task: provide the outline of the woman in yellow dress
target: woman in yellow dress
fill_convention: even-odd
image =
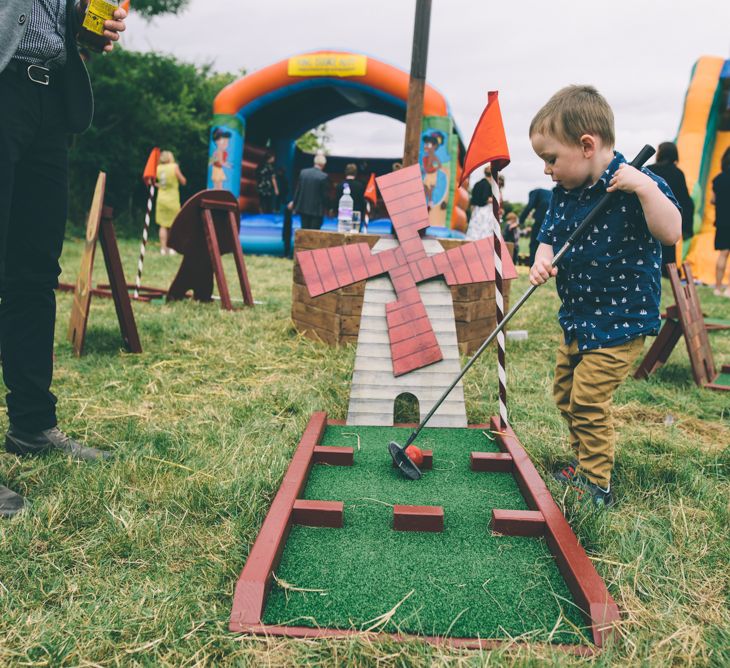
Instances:
[[[175,251],[167,246],[168,232],[180,208],[179,184],[186,185],[186,179],[180,170],[171,151],[162,151],[157,170],[157,181],[158,191],[156,205],[156,222],[159,227],[159,235],[162,255],[175,255]]]

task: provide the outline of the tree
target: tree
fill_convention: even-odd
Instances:
[[[325,152],[323,153],[328,153],[327,145],[331,139],[331,135],[327,132],[327,128],[326,124],[322,124],[305,133],[295,141],[296,145],[302,152],[315,154],[319,149]]]
[[[149,17],[167,13],[177,13],[183,9],[189,4],[189,0],[131,0],[131,10]]]
[[[206,169],[213,99],[221,89],[240,75],[213,73],[209,65],[201,67],[181,62],[170,56],[129,51],[118,48],[106,56],[93,58],[88,64],[95,94],[95,113],[93,125],[87,132],[74,138],[70,153],[70,222],[77,227],[83,225],[97,173],[100,169],[107,173],[107,201],[115,210],[115,225],[123,232],[137,234],[144,214],[146,190],[141,180],[142,171],[150,151],[154,146],[173,151],[182,171],[188,178],[188,184],[183,193],[183,198],[206,187]]]

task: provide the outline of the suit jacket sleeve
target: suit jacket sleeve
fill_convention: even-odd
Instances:
[[[534,210],[536,207],[537,192],[534,190],[530,191],[527,204],[523,210],[520,215],[519,220],[520,225],[523,225],[532,210]],[[535,221],[539,226],[542,221]]]

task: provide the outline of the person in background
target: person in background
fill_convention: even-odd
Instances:
[[[679,158],[676,144],[672,142],[662,142],[658,147],[655,163],[647,167],[650,171],[664,179],[680,205],[682,213],[682,236],[685,241],[693,236],[694,203],[689,194],[684,173],[677,166]],[[662,246],[662,265],[673,263],[677,261],[676,254],[676,246]],[[666,277],[666,269],[662,266],[662,272]]]
[[[516,266],[518,262],[520,230],[518,216],[513,210],[505,214],[503,229],[503,238],[505,242],[513,243],[513,252],[512,254],[513,262]]]
[[[492,188],[489,179],[491,179],[491,167],[488,163],[484,170],[484,178],[475,183],[472,189],[470,203],[472,207],[483,207],[491,204],[492,194]]]
[[[157,172],[157,184],[158,190],[156,202],[155,217],[156,223],[159,227],[160,249],[161,255],[175,255],[177,251],[167,246],[169,230],[180,209],[180,196],[179,187],[181,183],[184,187],[187,182],[170,150],[161,151]]]
[[[300,214],[302,229],[321,229],[326,205],[328,178],[327,174],[323,171],[327,161],[325,155],[319,151],[314,157],[312,167],[301,170],[292,201],[288,205],[289,209]]]
[[[276,170],[276,181],[278,189],[278,194],[275,203],[275,211],[280,211],[282,206],[288,201],[289,191],[289,183],[284,169],[279,166]]]
[[[75,41],[87,4],[70,1],[4,0],[0,3],[0,343],[9,427],[5,439],[5,450],[17,456],[42,455],[57,450],[79,461],[106,459],[110,454],[84,445],[66,435],[57,427],[56,398],[51,391],[56,310],[55,291],[61,269],[59,263],[64,238],[68,199],[68,155],[69,135],[87,130],[93,118],[93,97],[88,75]],[[24,509],[24,497],[0,484],[0,517],[12,517]],[[104,22],[105,51],[111,51],[125,25],[126,11],[116,8],[112,19]],[[41,472],[27,473],[26,478],[32,482]]]
[[[364,217],[365,207],[365,198],[364,200],[365,185],[357,179],[358,169],[354,163],[348,163],[344,169],[345,180],[337,186],[335,200],[336,204],[343,195],[343,187],[344,183],[348,183],[350,190],[350,194],[353,200],[353,211],[359,211]]]
[[[529,192],[527,204],[521,213],[519,219],[520,225],[524,225],[530,214],[532,214],[533,221],[530,235],[529,256],[529,267],[534,263],[535,254],[539,244],[538,235],[548,209],[552,195],[550,190],[543,188],[537,188]]]
[[[259,207],[260,213],[268,214],[272,213],[275,201],[279,194],[279,188],[276,175],[275,157],[272,151],[266,151],[263,162],[256,168],[256,184],[259,200]]]
[[[714,248],[719,252],[716,267],[716,282],[714,294],[720,296],[730,297],[730,285],[723,291],[722,286],[730,249],[730,147],[724,153],[721,160],[721,172],[713,180],[713,199],[716,210],[715,224],[716,230]]]

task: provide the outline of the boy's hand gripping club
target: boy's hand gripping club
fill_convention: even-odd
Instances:
[[[423,428],[456,385],[488,346],[539,286],[531,285],[518,301],[510,310],[465,365],[454,380],[411,434],[403,447],[394,441],[389,444],[388,449],[395,464],[407,478],[415,480],[421,478],[421,471],[405,452],[406,448],[411,445]],[[552,267],[556,267],[560,261],[588,226],[592,224],[604,212],[616,193],[611,192],[605,194],[577,228],[573,232],[552,259]],[[655,149],[649,145],[645,145],[629,164],[638,169],[655,153]]]

